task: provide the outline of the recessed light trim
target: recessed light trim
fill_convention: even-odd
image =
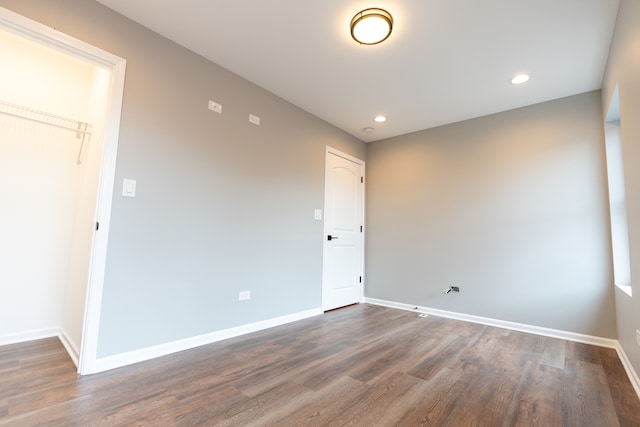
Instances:
[[[531,77],[531,75],[527,73],[521,73],[514,76],[510,79],[510,83],[514,85],[520,85],[525,83],[529,81]]]
[[[390,36],[393,28],[393,19],[390,13],[384,9],[376,8],[368,8],[359,12],[352,18],[350,26],[352,38],[360,44],[369,45],[374,45],[382,42]]]
[[[383,115],[378,115],[374,117],[374,121],[378,123],[382,123],[386,121],[387,119],[387,117]]]

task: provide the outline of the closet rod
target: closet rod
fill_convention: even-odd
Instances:
[[[22,106],[2,101],[0,101],[0,113],[11,116],[60,128],[70,130],[76,132],[76,137],[80,138],[91,134],[91,125],[87,123],[75,120]]]

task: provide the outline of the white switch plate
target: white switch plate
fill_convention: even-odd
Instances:
[[[208,105],[209,110],[211,110],[217,113],[222,113],[222,105],[211,100],[209,100]]]
[[[136,181],[131,179],[124,179],[123,181],[123,185],[122,196],[125,197],[129,197],[134,198],[136,193]]]
[[[320,209],[315,209],[314,212],[314,219],[317,220],[322,220],[322,210]]]
[[[239,294],[239,300],[241,301],[246,300],[250,300],[251,296],[250,291],[240,291]]]
[[[252,114],[250,114],[249,117],[249,122],[256,125],[260,125],[260,117],[256,116]]]
[[[636,334],[637,344],[640,345],[640,330],[636,330]]]

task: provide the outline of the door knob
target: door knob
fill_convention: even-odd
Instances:
[[[340,238],[339,237],[330,235],[328,235],[328,240],[330,241],[336,239]]]

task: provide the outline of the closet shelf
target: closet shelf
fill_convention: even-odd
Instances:
[[[84,149],[87,138],[91,136],[91,125],[88,123],[34,109],[3,101],[0,100],[0,114],[2,114],[51,126],[68,130],[75,132],[76,138],[81,139],[81,145],[77,160],[77,165],[81,164],[83,149]]]

